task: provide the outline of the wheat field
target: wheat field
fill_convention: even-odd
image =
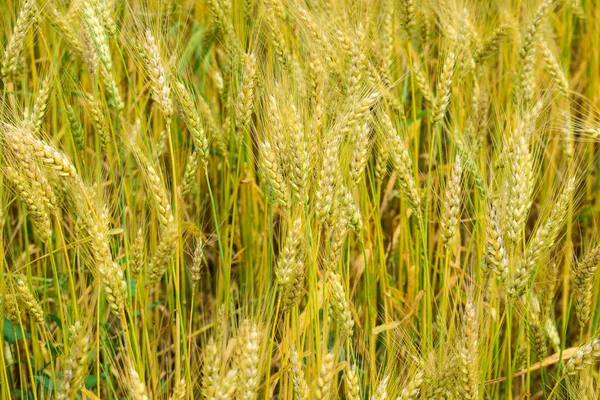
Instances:
[[[600,179],[600,4],[593,0],[6,0],[0,3],[0,310],[3,326],[0,349],[0,399],[330,399],[600,399],[600,276]]]

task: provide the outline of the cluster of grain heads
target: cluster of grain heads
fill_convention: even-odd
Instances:
[[[201,385],[204,398],[211,400],[223,400],[232,399],[236,393],[240,396],[249,395],[252,399],[252,393],[257,390],[257,384],[260,372],[255,362],[260,355],[261,332],[255,322],[247,320],[240,329],[238,340],[235,361],[228,369],[227,354],[222,354],[218,348],[222,345],[211,337],[204,348]],[[241,382],[242,375],[249,381]],[[221,334],[217,334],[221,340]],[[243,342],[249,339],[249,343]],[[242,361],[240,357],[246,357]]]
[[[599,247],[586,248],[597,236],[597,95],[592,88],[599,79],[594,34],[600,31],[593,0],[579,0],[577,6],[548,0],[532,0],[530,5],[432,0],[296,2],[292,0],[123,1],[113,0],[52,1],[19,0],[0,5],[3,16],[0,105],[0,270],[1,315],[6,317],[0,367],[0,397],[46,398],[52,390],[59,399],[97,398],[316,399],[443,399],[597,397],[599,344],[596,338]]]
[[[30,132],[6,125],[4,135],[12,149],[29,152],[45,168],[47,173],[55,175],[62,180],[62,184],[70,188],[70,192],[77,209],[75,214],[83,217],[87,229],[90,236],[90,246],[97,269],[102,281],[111,310],[120,318],[124,315],[125,303],[125,285],[123,272],[117,263],[113,260],[108,240],[108,211],[104,206],[91,203],[90,189],[85,186],[73,165],[66,156],[42,140],[33,138]],[[32,161],[31,165],[36,165]],[[49,184],[46,189],[50,188]]]

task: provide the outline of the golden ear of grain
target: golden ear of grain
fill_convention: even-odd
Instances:
[[[535,71],[534,71],[536,55],[536,46],[540,32],[540,27],[545,17],[551,9],[553,0],[544,0],[539,6],[532,20],[527,29],[523,38],[522,45],[519,51],[520,85],[521,94],[525,104],[531,104],[534,98],[535,84]]]
[[[275,199],[275,201],[280,203],[284,206],[286,206],[289,200],[289,191],[288,186],[281,173],[279,165],[275,157],[273,150],[269,141],[265,140],[260,144],[261,166],[261,172],[268,183],[271,189]]]
[[[335,356],[333,353],[327,353],[324,357],[321,364],[318,376],[315,382],[314,391],[314,398],[320,400],[329,399],[332,393],[333,387]]]
[[[441,235],[446,246],[455,235],[458,229],[460,214],[462,191],[462,178],[463,170],[461,158],[457,154],[452,170],[451,175],[447,182],[442,209],[440,222],[441,228]]]
[[[92,119],[92,123],[94,128],[100,139],[100,143],[102,148],[106,148],[110,141],[110,135],[106,119],[102,110],[102,106],[95,98],[92,94],[86,93],[84,96],[88,108],[87,108]]]
[[[83,150],[85,146],[85,135],[79,117],[71,105],[66,105],[66,113],[68,121],[70,126],[71,132],[75,145],[78,150]]]
[[[343,285],[341,276],[330,270],[327,274],[327,281],[328,293],[330,297],[330,305],[332,309],[332,315],[338,324],[342,338],[347,339],[351,338],[353,332],[353,328],[355,323],[352,314],[349,302]]]
[[[291,366],[292,382],[294,390],[294,398],[301,400],[309,400],[309,388],[304,375],[304,369],[303,364],[297,351],[295,347],[290,347],[290,362]]]
[[[302,293],[304,277],[304,261],[305,241],[303,240],[302,223],[302,219],[299,217],[294,220],[288,233],[286,241],[280,255],[276,270],[276,281],[280,288],[280,295],[284,309],[288,309],[298,302]]]
[[[398,183],[409,206],[414,212],[418,220],[422,219],[421,201],[414,175],[412,160],[404,143],[393,124],[387,113],[382,113],[381,118],[384,130],[388,136],[389,143],[393,168],[397,171],[398,177]]]
[[[348,366],[344,371],[345,392],[348,400],[360,400],[360,385],[355,364],[350,367]]]
[[[581,371],[590,365],[595,361],[595,358],[600,357],[600,339],[596,338],[579,347],[579,348],[575,353],[569,360],[566,365],[565,370],[566,375],[572,375],[577,373]]]
[[[84,385],[84,381],[88,374],[88,362],[91,345],[88,333],[79,320],[69,328],[70,336],[70,353],[63,368],[63,375],[60,386],[60,391],[57,395],[57,399],[71,400],[77,398],[77,393],[81,390]]]
[[[146,388],[139,375],[135,368],[131,367],[128,374],[128,381],[131,395],[134,400],[148,400],[149,398],[146,391]]]
[[[186,398],[187,390],[187,386],[185,380],[182,379],[178,382],[177,382],[170,397],[168,398],[171,400],[185,400]]]
[[[454,50],[450,50],[446,56],[441,74],[438,81],[436,91],[436,96],[433,102],[432,113],[432,122],[435,123],[440,122],[444,117],[449,106],[452,93],[452,82],[454,74],[456,60],[456,56]]]
[[[202,372],[202,393],[207,398],[214,398],[217,388],[220,372],[220,361],[218,357],[218,349],[216,343],[212,337],[211,337],[205,346],[203,351]]]
[[[1,72],[2,72],[2,76],[6,78],[15,73],[19,65],[22,55],[21,51],[28,31],[32,27],[36,20],[36,15],[38,12],[38,8],[35,0],[26,0],[23,4],[19,12],[19,15],[15,24],[7,45],[5,49]]]
[[[237,396],[240,400],[251,400],[256,398],[258,384],[259,382],[261,368],[260,363],[260,350],[262,338],[262,333],[255,322],[246,319],[242,323],[240,330],[237,336],[238,344],[236,358],[236,366],[238,369],[238,375],[239,383],[236,390]]]
[[[150,82],[153,100],[157,103],[168,120],[173,113],[173,108],[169,78],[162,59],[158,45],[154,36],[150,30],[146,29],[144,33],[145,45],[147,55],[145,56],[147,72]]]
[[[20,279],[16,279],[14,282],[14,289],[16,296],[17,300],[31,320],[35,321],[40,327],[40,328],[44,328],[45,324],[44,316],[44,312],[39,302],[24,281]]]
[[[600,244],[587,253],[581,262],[573,265],[572,275],[573,291],[576,315],[583,332],[585,326],[589,320],[592,306],[593,284],[594,275],[600,262]]]
[[[397,399],[398,400],[416,400],[420,394],[422,385],[424,381],[424,374],[422,370],[418,370],[409,377],[408,382],[404,386]]]

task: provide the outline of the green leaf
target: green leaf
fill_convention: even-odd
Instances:
[[[10,344],[14,343],[19,340],[31,338],[31,335],[24,329],[20,326],[13,325],[5,316],[4,321],[4,329],[3,333],[4,335],[4,339]]]
[[[37,381],[49,391],[52,391],[54,388],[54,384],[52,379],[48,375],[42,374],[44,375],[35,375],[34,377],[36,381]]]
[[[56,323],[61,330],[63,329],[62,320],[57,316],[53,314],[48,314],[46,315],[50,318],[49,319]]]
[[[408,122],[408,125],[412,124],[415,120],[420,120],[427,116],[429,113],[430,112],[426,109],[418,112],[417,112],[414,120],[413,119],[412,117],[408,119],[407,124]]]
[[[88,375],[85,379],[84,384],[86,389],[90,390],[97,386],[99,380],[97,375]],[[102,372],[100,375],[100,379],[106,377],[106,373]]]
[[[146,309],[148,311],[163,303],[163,301],[155,301],[155,302],[148,306]],[[140,315],[140,311],[138,310],[137,309],[134,313],[134,316],[137,317]]]
[[[135,278],[130,278],[128,281],[127,288],[127,292],[130,294],[131,298],[134,298],[136,294],[136,283],[137,283]]]

